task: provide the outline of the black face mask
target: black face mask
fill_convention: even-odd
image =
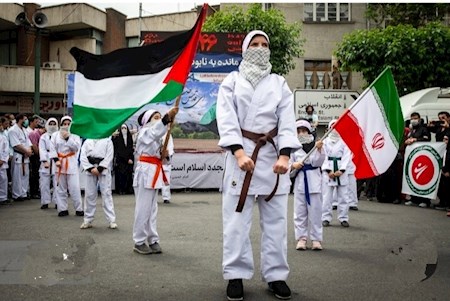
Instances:
[[[303,150],[307,153],[314,147],[315,143],[315,141],[313,141],[307,144],[302,144],[302,146]]]

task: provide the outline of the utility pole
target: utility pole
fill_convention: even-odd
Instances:
[[[41,35],[40,28],[36,28],[35,35],[36,33],[35,40],[35,81],[34,88],[33,110],[35,114],[39,115],[40,113],[40,76],[41,54]]]

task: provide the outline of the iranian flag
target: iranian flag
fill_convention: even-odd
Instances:
[[[355,178],[360,179],[373,177],[383,173],[389,168],[396,156],[403,137],[404,127],[404,123],[397,91],[390,68],[388,66],[377,78],[343,114],[334,125],[334,129],[338,132],[353,154],[353,161],[356,165]]]
[[[172,100],[181,94],[188,76],[197,47],[203,22],[206,14],[206,3],[202,9],[194,27],[190,30],[171,37],[161,42],[141,47],[119,49],[104,55],[95,55],[74,47],[70,51],[77,63],[74,84],[73,120],[70,131],[85,138],[101,138],[108,137],[131,116],[146,104],[163,102]]]

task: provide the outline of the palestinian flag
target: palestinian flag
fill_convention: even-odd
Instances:
[[[353,154],[353,161],[356,165],[355,178],[360,179],[373,177],[383,173],[389,168],[396,156],[403,137],[404,127],[404,123],[398,94],[390,68],[386,68],[379,76],[359,97],[343,114],[334,125],[334,129],[338,132]]]
[[[70,51],[77,63],[74,86],[73,121],[71,125],[71,132],[86,138],[101,138],[108,137],[131,116],[146,104],[169,101],[179,96],[182,92],[196,52],[207,5],[205,4],[202,9],[194,27],[190,30],[173,36],[161,42],[141,47],[119,49],[104,55],[95,55],[74,47]]]

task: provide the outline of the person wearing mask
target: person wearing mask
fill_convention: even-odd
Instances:
[[[112,163],[114,156],[114,152],[112,140],[109,136],[108,138],[98,139],[86,139],[81,148],[81,153],[80,157],[81,165],[86,174],[85,195],[85,211],[84,220],[80,227],[82,229],[92,228],[92,223],[94,219],[96,208],[98,192],[98,188],[99,186],[103,202],[102,205],[110,229],[116,229],[117,227],[112,195],[111,182],[112,177],[111,173],[112,167]]]
[[[442,142],[444,137],[445,136],[450,134],[450,114],[446,111],[442,111],[438,113],[438,121],[431,121],[429,122],[427,127],[430,133],[435,133],[435,138],[436,142]]]
[[[9,155],[9,143],[6,136],[3,135],[4,130],[3,126],[6,120],[4,117],[0,117],[0,205],[4,205],[10,203],[8,199],[8,179],[7,174]]]
[[[8,166],[7,171],[6,169],[8,181],[8,195],[10,195],[11,179],[12,178],[11,173],[11,163],[13,155],[13,150],[9,142],[9,132],[11,125],[10,119],[9,118],[9,114],[6,114],[4,117],[2,124],[3,128],[3,132],[1,132],[1,136],[2,135],[7,139],[9,151]]]
[[[69,116],[65,116],[61,118],[60,131],[54,133],[51,138],[55,149],[55,154],[52,154],[52,159],[54,158],[57,169],[56,176],[56,189],[55,196],[58,212],[58,216],[62,217],[69,215],[68,208],[68,191],[69,193],[77,216],[84,216],[84,212],[82,206],[81,192],[80,189],[78,163],[77,156],[81,145],[81,141],[80,137],[74,134],[70,133],[70,125],[73,119]]]
[[[39,149],[40,167],[39,171],[40,175],[39,179],[39,183],[41,195],[41,209],[48,209],[48,206],[51,202],[55,202],[55,208],[57,208],[55,200],[52,196],[51,191],[52,186],[55,192],[56,188],[56,180],[55,176],[56,166],[55,162],[52,158],[57,157],[54,146],[51,140],[52,135],[58,131],[58,125],[57,119],[52,117],[47,120],[45,126],[46,132],[40,137],[39,142]]]
[[[342,227],[349,227],[349,218],[348,214],[349,208],[347,191],[349,182],[347,171],[351,160],[351,154],[350,150],[341,138],[338,132],[332,129],[333,124],[338,120],[331,120],[327,129],[332,131],[324,141],[324,149],[326,158],[322,166],[323,176],[323,183],[322,187],[323,191],[323,204],[322,223],[324,227],[329,227],[332,219],[332,204],[334,190],[336,193],[338,203],[337,207],[338,219]]]
[[[132,193],[132,179],[134,160],[134,150],[132,136],[126,124],[122,124],[120,132],[115,136],[112,139],[114,147],[115,165],[114,169],[115,173],[115,190],[118,194],[122,195]]]
[[[223,278],[228,281],[226,293],[229,300],[242,300],[244,296],[243,279],[252,279],[254,272],[254,265],[250,238],[253,210],[254,205],[259,207],[261,235],[261,271],[262,279],[278,299],[291,299],[291,291],[286,282],[289,274],[289,266],[287,260],[287,213],[288,195],[291,184],[288,171],[291,151],[299,149],[301,145],[297,138],[292,93],[283,77],[271,72],[269,37],[264,31],[254,30],[247,34],[242,45],[242,59],[238,71],[231,72],[223,81],[219,89],[217,101],[217,121],[220,138],[218,145],[226,151],[225,169],[222,186],[223,254],[222,268]]]
[[[162,159],[168,156],[167,151],[161,154],[161,139],[167,130],[167,126],[174,118],[179,109],[176,106],[167,112],[162,119],[160,113],[151,109],[144,112],[138,117],[138,122],[142,127],[139,131],[137,139],[136,150],[136,156],[137,158],[135,170],[133,184],[136,199],[134,223],[133,228],[134,252],[145,255],[153,253],[156,254],[163,253],[159,243],[160,239],[157,230],[157,218],[158,206],[157,199],[158,191],[167,180],[162,165]]]
[[[294,185],[294,222],[295,238],[297,242],[296,250],[306,250],[308,238],[312,241],[312,250],[322,250],[323,233],[323,229],[321,221],[322,211],[322,178],[320,168],[325,159],[325,155],[322,150],[323,142],[321,141],[315,142],[312,133],[312,129],[310,123],[305,120],[298,120],[296,124],[299,141],[303,147],[291,155],[291,174],[296,173]],[[315,147],[316,146],[310,157],[305,160],[306,155]]]
[[[410,127],[411,129],[405,141],[405,145],[410,145],[416,142],[421,142],[430,141],[431,139],[429,132],[426,126],[423,125],[420,114],[416,112],[412,112],[410,116]],[[425,198],[415,196],[411,196],[411,199],[404,204],[410,206],[414,204],[418,204],[420,208],[425,208],[430,206],[430,200]]]
[[[26,129],[28,126],[28,118],[23,114],[18,114],[16,117],[16,123],[9,132],[9,142],[14,151],[13,153],[12,166],[12,196],[14,201],[22,201],[29,198],[27,194],[29,186],[29,166],[30,158],[33,153],[31,147],[32,145],[27,133]]]

